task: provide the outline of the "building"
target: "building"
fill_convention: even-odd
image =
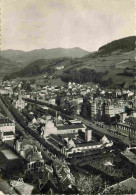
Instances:
[[[73,124],[69,125],[68,124],[60,126],[57,126],[57,134],[65,134],[78,133],[81,129],[81,131],[85,132],[86,126],[83,124],[79,124],[81,123],[77,124]]]
[[[2,117],[0,117],[0,140],[3,142],[10,140],[14,140],[15,138],[15,122],[12,120],[8,118]]]
[[[75,186],[75,179],[71,173],[69,167],[65,164],[59,165],[61,164],[54,164],[55,171],[58,177],[59,183],[61,188],[63,192],[67,191],[68,189],[72,189],[72,186]]]
[[[41,167],[41,169],[39,173],[38,183],[39,189],[39,190],[45,194],[45,193],[48,194],[47,192],[50,190],[54,192],[55,190],[55,192],[59,192],[58,191],[59,186],[57,178],[54,175],[54,173],[52,167],[45,164],[45,166],[43,167]],[[54,194],[56,193],[52,193]]]
[[[87,142],[88,142],[92,140],[92,130],[87,130],[86,128],[85,139]]]
[[[32,141],[33,140],[23,139],[22,138],[18,140],[15,143],[15,149],[20,155],[22,157],[26,160],[26,172],[29,173],[34,173],[34,174],[38,173],[40,169],[44,164],[44,160],[42,156],[40,151],[37,150],[37,148]]]
[[[64,66],[59,66],[55,67],[56,70],[60,70],[64,69]]]
[[[125,102],[122,100],[118,100],[117,102],[113,102],[110,100],[109,99],[105,106],[105,114],[111,116],[109,117],[113,117],[117,114],[119,114],[125,112]]]
[[[132,175],[132,177],[120,182],[115,184],[108,187],[104,190],[103,194],[132,194],[136,193],[136,180]]]
[[[134,117],[127,117],[129,118],[125,118],[124,123],[121,123],[121,122],[117,124],[117,127],[116,127],[119,134],[123,135],[130,138],[134,140],[136,140],[136,118]]]
[[[56,123],[51,120],[48,120],[45,125],[45,126],[42,127],[41,132],[41,136],[45,138],[51,134],[74,134],[76,133],[77,135],[79,131],[81,131],[85,132],[86,127],[85,125],[81,123],[75,124],[74,123],[70,125],[69,124],[65,124],[61,123],[55,124]]]
[[[101,99],[95,98],[91,103],[91,116],[93,119],[100,120],[101,118],[104,113],[104,101]]]
[[[41,128],[41,136],[46,139],[46,137],[50,135],[51,134],[57,134],[57,129],[53,121],[49,120],[48,120],[45,125]]]
[[[17,99],[14,103],[15,107],[16,108],[20,110],[24,109],[27,104],[24,100],[23,100],[21,95],[19,95],[18,101]]]
[[[113,142],[108,140],[106,136],[103,136],[100,142],[98,142],[92,139],[92,134],[91,130],[86,130],[85,135],[85,141],[77,141],[77,137],[76,139],[69,139],[68,142],[67,146],[64,146],[61,150],[61,152],[67,156],[69,156],[69,154],[77,153],[80,152],[84,152],[88,150],[101,149],[104,147],[111,147],[113,144]]]

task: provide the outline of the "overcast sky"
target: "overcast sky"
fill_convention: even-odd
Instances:
[[[95,51],[101,46],[113,40],[129,36],[135,35],[135,28],[136,30],[135,21],[135,0],[1,0],[2,7],[1,16],[1,28],[2,26],[1,35],[1,50],[10,49],[14,49],[27,51],[30,50],[42,48],[47,48],[45,49],[60,47],[66,48],[79,47],[89,51]]]

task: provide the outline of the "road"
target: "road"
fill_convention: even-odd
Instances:
[[[79,116],[80,119],[84,124],[92,129],[95,134],[95,130],[97,132],[103,133],[101,134],[106,135],[110,137],[118,139],[119,141],[125,143],[123,144],[129,145],[130,143],[129,139],[127,138],[129,137],[126,137],[119,135],[114,134],[108,131],[107,130],[108,125],[107,127],[107,125],[103,125],[103,128],[97,126],[93,123],[80,117]]]

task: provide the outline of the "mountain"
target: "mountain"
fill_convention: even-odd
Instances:
[[[24,64],[27,64],[32,62],[33,61],[40,59],[47,59],[60,58],[64,57],[79,58],[84,56],[90,53],[91,52],[89,52],[77,47],[68,49],[63,48],[45,49],[37,49],[30,51],[27,52],[18,50],[7,50],[1,51],[1,56],[10,60]]]
[[[22,64],[15,62],[3,57],[0,57],[0,73],[2,77],[3,75],[8,73],[9,74],[16,71],[20,70],[22,68]]]
[[[127,81],[130,85],[134,85],[135,78],[133,77],[134,69],[136,65],[135,58],[135,52],[134,41],[136,37],[127,37],[122,39],[114,41],[108,44],[101,47],[98,51],[90,53],[80,58],[75,58],[65,57],[50,59],[39,59],[34,61],[30,63],[21,70],[11,74],[9,78],[20,77],[24,77],[33,76],[35,77],[39,75],[43,75],[47,73],[54,77],[61,78],[66,81],[79,81],[82,76],[81,82],[90,81],[90,77],[97,76],[100,78],[98,79],[93,78],[93,81],[97,81],[102,79],[108,83],[110,77],[113,81],[113,83],[110,79],[110,83],[118,84]],[[55,68],[59,66],[64,67],[61,71],[57,71]],[[88,74],[87,69],[95,70],[95,72],[88,70]],[[59,48],[56,53],[63,48]],[[81,49],[80,48],[76,48],[76,51]],[[71,49],[75,52],[75,48]],[[50,50],[54,53],[54,49]],[[37,53],[36,50],[32,51]],[[85,71],[79,71],[83,69]]]

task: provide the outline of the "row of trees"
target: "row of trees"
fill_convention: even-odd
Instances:
[[[20,126],[24,128],[24,130],[30,134],[37,140],[46,148],[54,154],[59,155],[57,156],[63,157],[64,155],[59,152],[55,150],[53,150],[55,149],[44,140],[46,139],[41,138],[39,134],[38,136],[38,133],[34,131],[30,128],[28,127],[27,123],[26,123],[24,118],[20,113],[11,103],[6,97],[1,95],[0,97],[5,105],[12,114],[16,120],[20,125]]]

